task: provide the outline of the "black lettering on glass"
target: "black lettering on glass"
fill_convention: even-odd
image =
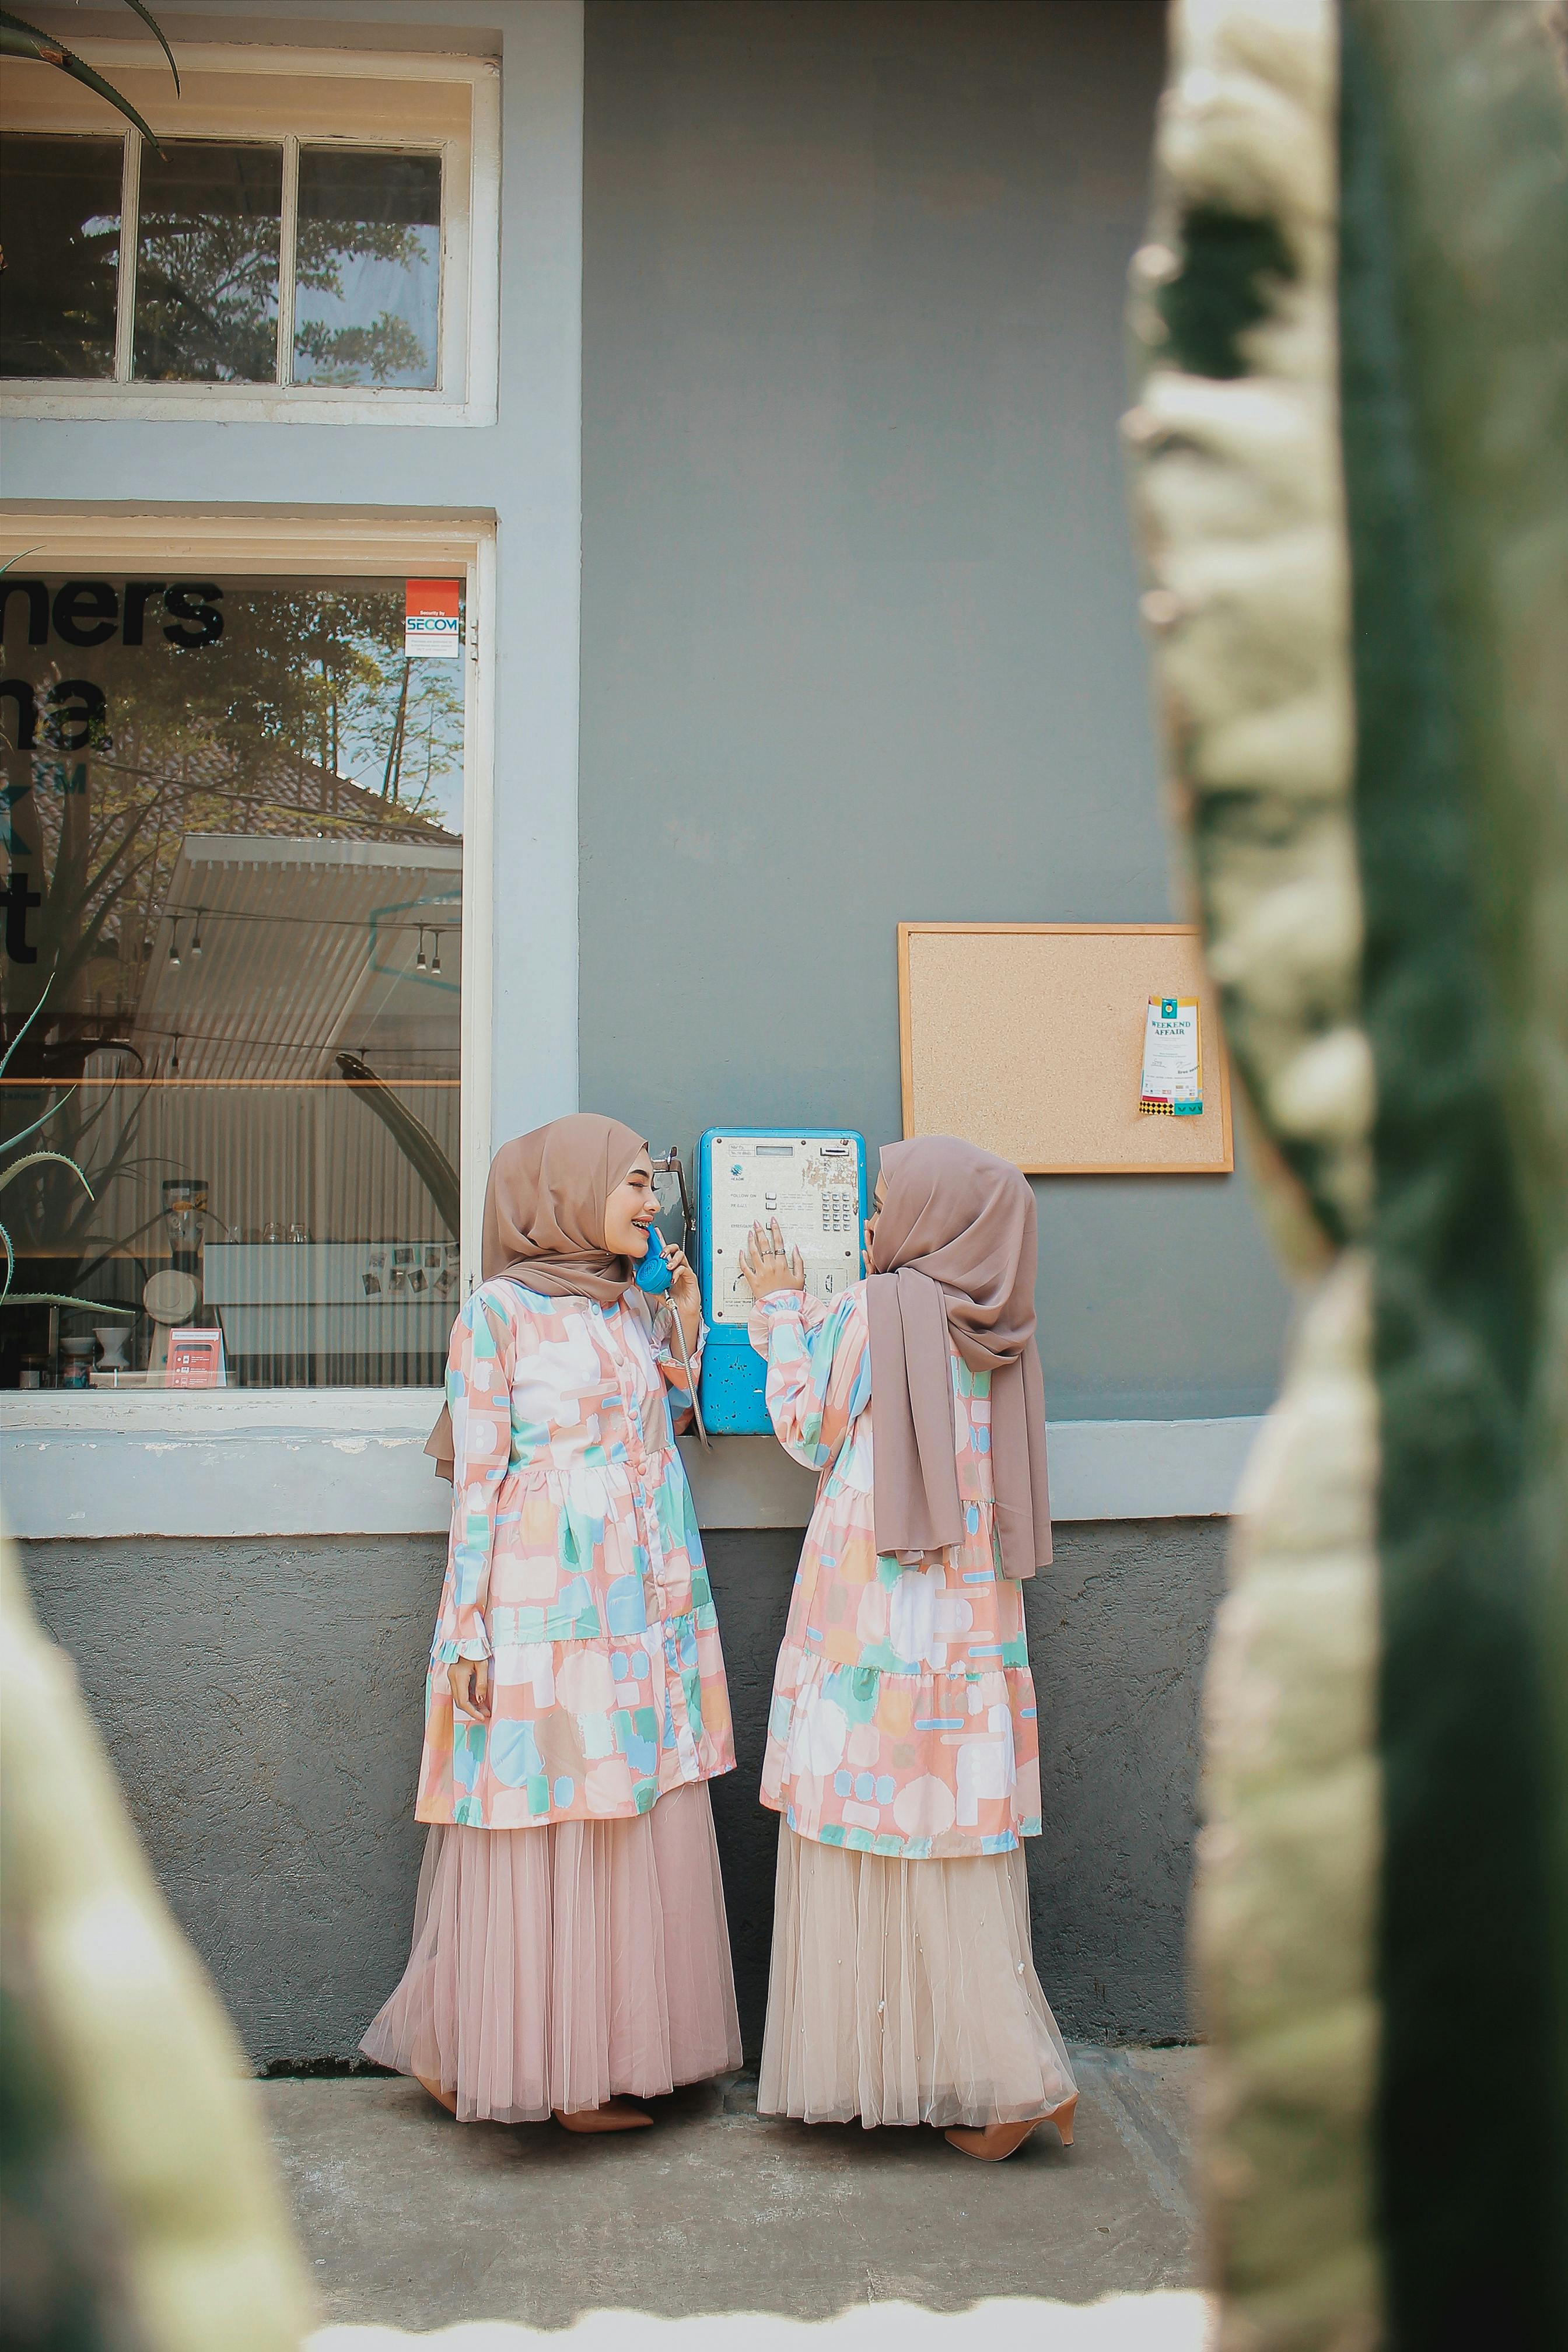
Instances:
[[[37,843],[17,828],[16,818],[22,803],[30,799],[33,790],[31,782],[7,783],[0,788],[0,832],[5,835],[0,845],[14,861],[25,860],[37,854]]]
[[[106,643],[116,632],[119,623],[119,602],[115,590],[105,582],[67,581],[55,595],[53,609],[54,631],[68,645],[85,650]]]
[[[100,731],[106,715],[106,698],[101,688],[90,681],[77,679],[62,681],[50,689],[44,732],[49,748],[71,752],[87,748]]]
[[[5,952],[12,961],[20,964],[32,964],[37,961],[37,948],[28,943],[26,936],[26,917],[29,908],[42,905],[42,896],[29,888],[27,872],[17,868],[10,876],[0,897],[5,908]]]
[[[199,624],[195,632],[178,625],[165,625],[163,634],[167,640],[177,646],[192,649],[217,642],[223,634],[224,617],[217,604],[224,592],[218,584],[210,583],[172,586],[163,596],[164,608],[177,623]]]
[[[8,678],[0,681],[0,700],[9,698],[15,702],[16,725],[15,741],[8,748],[22,751],[30,751],[37,747],[37,700],[32,685],[25,679]]]
[[[126,646],[141,646],[144,641],[144,617],[147,605],[163,593],[164,583],[128,580],[124,589],[122,642]]]
[[[47,584],[41,580],[12,580],[0,576],[0,634],[3,634],[11,595],[20,594],[27,600],[27,640],[30,646],[38,646],[47,643],[49,606]]]

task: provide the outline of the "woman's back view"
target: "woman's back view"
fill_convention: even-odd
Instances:
[[[1032,1347],[1033,1201],[1017,1171],[959,1143],[932,1139],[886,1153],[869,1283],[856,1286],[830,1313],[795,1286],[784,1252],[752,1248],[753,1345],[768,1358],[767,1399],[776,1434],[795,1458],[823,1472],[778,1664],[763,1778],[763,1801],[782,1812],[772,1982],[759,2105],[807,2119],[940,2125],[976,2154],[1005,2155],[1047,2114],[1070,2137],[1074,2080],[1031,1958],[1022,1840],[1041,1829],[1035,1695],[1027,1661],[1020,1577],[1048,1555],[1042,1450],[1024,1416],[1038,1408],[1025,1354]],[[998,1511],[993,1386],[1004,1383],[1008,1490]]]

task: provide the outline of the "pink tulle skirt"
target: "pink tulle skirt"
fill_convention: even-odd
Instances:
[[[741,2049],[724,1904],[708,1787],[700,1782],[667,1792],[643,1817],[514,1830],[431,1828],[418,1885],[411,1956],[402,1980],[360,2044],[374,2062],[455,2092],[459,2120],[531,2121],[601,2105],[613,2095],[654,2096],[740,2065]]]
[[[978,2126],[1042,2116],[1077,2090],[1070,2063],[1033,1964],[1025,1858],[1020,1846],[1006,1853],[911,1863],[802,1839],[781,1822],[768,2008],[758,2096],[759,2112],[816,2121]]]

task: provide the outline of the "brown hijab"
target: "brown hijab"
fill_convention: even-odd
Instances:
[[[996,1523],[1004,1570],[1010,1578],[1026,1579],[1052,1560],[1045,1441],[1043,1383],[1035,1336],[1036,1206],[1028,1182],[1013,1164],[955,1139],[936,1136],[895,1143],[881,1151],[886,1199],[877,1220],[867,1290],[871,1345],[875,1538],[878,1552],[911,1563],[962,1540],[964,1517],[957,1483],[949,1340],[972,1371],[991,1371],[991,1439]]]
[[[627,1125],[599,1115],[580,1112],[561,1118],[504,1145],[492,1160],[483,1208],[481,1280],[510,1276],[538,1293],[587,1298],[605,1307],[616,1302],[634,1278],[634,1262],[606,1250],[604,1233],[605,1202],[648,1146]],[[424,1450],[435,1459],[437,1475],[452,1480],[456,1452],[449,1412],[445,1406]]]

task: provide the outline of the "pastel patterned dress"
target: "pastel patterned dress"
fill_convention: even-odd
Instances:
[[[715,1613],[671,1413],[689,1402],[643,1295],[632,1288],[614,1306],[537,1293],[502,1277],[476,1292],[453,1328],[447,1388],[455,1441],[453,1527],[429,1668],[416,1816],[429,1828],[407,1969],[361,2042],[368,2056],[437,2088],[461,2120],[531,2121],[601,2105],[615,2095],[654,2096],[740,2064],[741,2050],[720,1867],[706,1781],[733,1767],[732,1732]],[[489,1722],[455,1716],[447,1668],[461,1658],[492,1661]]]
[[[670,1405],[689,1405],[667,1343],[656,1342],[648,1303],[634,1287],[609,1308],[578,1297],[550,1297],[505,1278],[486,1283],[466,1305],[453,1330],[447,1383],[456,1447],[452,1536],[430,1662],[416,1818],[423,1822],[509,1829],[642,1815],[665,1792],[733,1769],[732,1730],[718,1627],[689,1488],[670,1424]],[[459,1659],[492,1659],[489,1724],[455,1719],[447,1667]]]
[[[1034,1966],[1022,1840],[1041,1830],[1036,1699],[1027,1660],[1021,1586],[1002,1574],[994,1531],[989,1381],[951,1351],[956,1468],[966,1528],[961,1543],[918,1569],[878,1554],[874,1532],[872,1356],[864,1283],[829,1309],[797,1291],[767,1296],[750,1318],[752,1344],[767,1358],[766,1399],[775,1434],[795,1460],[822,1473],[779,1654],[763,1766],[763,1803],[782,1813],[768,2008],[759,2083],[758,2111],[816,2121],[976,2126],[1039,2117],[1075,2095],[1074,2073]]]
[[[776,1436],[796,1461],[824,1473],[800,1562],[774,1683],[762,1795],[803,1838],[912,1860],[1003,1853],[1041,1830],[1035,1691],[1027,1660],[1021,1586],[1001,1573],[994,1532],[988,1372],[972,1372],[952,1350],[957,1475],[967,1529],[962,1545],[931,1565],[911,1570],[877,1554],[873,1520],[869,1333],[865,1285],[858,1284],[830,1310],[802,1292],[775,1293],[759,1303],[749,1325],[753,1346],[767,1358],[766,1400]]]

